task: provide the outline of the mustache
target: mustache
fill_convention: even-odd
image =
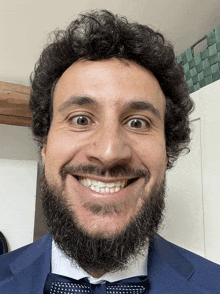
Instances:
[[[88,175],[88,174],[97,176],[108,177],[117,177],[122,176],[126,177],[131,178],[145,177],[145,179],[149,180],[151,175],[149,170],[146,168],[134,168],[130,166],[127,164],[117,164],[112,167],[107,169],[97,165],[89,164],[80,164],[75,166],[67,164],[61,168],[60,174],[62,179],[64,180],[67,174],[78,175],[76,174]]]

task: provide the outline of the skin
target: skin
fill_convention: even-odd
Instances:
[[[136,215],[142,206],[144,198],[148,197],[149,192],[154,185],[161,182],[164,178],[167,162],[164,130],[165,98],[158,82],[151,72],[145,69],[134,62],[112,58],[107,60],[95,61],[78,60],[63,73],[55,88],[53,104],[53,118],[49,132],[42,150],[42,157],[45,168],[45,174],[48,184],[61,188],[63,183],[60,173],[61,168],[66,164],[70,165],[89,164],[107,169],[119,164],[125,163],[134,168],[139,168],[150,171],[151,177],[147,183],[143,177],[138,178],[134,183],[129,185],[118,192],[112,194],[95,192],[84,186],[72,175],[67,174],[64,185],[64,195],[77,218],[79,226],[89,234],[106,237],[114,236],[123,231],[130,219]],[[106,214],[99,214],[92,212],[85,204],[89,203],[102,205],[109,204],[116,204],[121,210],[117,213],[112,211]],[[105,182],[112,182],[130,178],[128,177],[108,177],[88,174],[82,176]],[[85,96],[93,99],[97,104],[73,104],[73,97],[78,97]],[[148,102],[152,106],[145,109],[132,109],[127,107],[129,102]],[[83,124],[79,124],[79,116],[84,116]]]

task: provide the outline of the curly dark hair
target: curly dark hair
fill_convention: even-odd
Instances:
[[[53,93],[56,83],[66,69],[79,59],[96,60],[108,59],[112,57],[122,58],[133,61],[152,72],[158,81],[166,98],[165,130],[166,148],[168,159],[168,163],[167,168],[171,168],[181,152],[185,150],[189,150],[187,146],[190,140],[189,113],[193,108],[193,103],[189,95],[188,86],[184,78],[184,73],[181,65],[176,62],[173,47],[170,43],[165,40],[161,33],[153,31],[148,26],[130,22],[124,17],[120,17],[105,10],[99,11],[92,11],[85,15],[81,14],[78,18],[69,25],[66,31],[56,30],[53,34],[53,42],[46,46],[39,59],[31,76],[31,83],[32,89],[30,99],[30,106],[33,116],[31,128],[36,140],[38,141],[41,150],[43,142],[49,131],[52,118],[53,108]]]

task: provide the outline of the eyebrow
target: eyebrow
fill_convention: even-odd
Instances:
[[[61,112],[65,110],[73,105],[88,105],[100,108],[101,105],[94,99],[90,97],[86,96],[72,96],[59,107],[58,112]],[[145,110],[149,111],[161,120],[161,116],[159,110],[153,106],[153,104],[149,102],[141,101],[130,101],[132,102],[128,102],[123,106],[123,110]]]
[[[155,115],[155,116],[161,120],[161,116],[159,110],[153,106],[153,104],[149,102],[139,101],[133,101],[126,103],[123,108],[125,109],[140,110],[145,110],[149,111]]]
[[[93,99],[93,98],[85,96],[72,96],[59,107],[58,112],[61,112],[65,110],[73,105],[89,105],[93,106],[98,107],[100,106],[98,102]]]

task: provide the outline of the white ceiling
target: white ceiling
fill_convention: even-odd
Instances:
[[[178,55],[185,51],[189,47],[194,44],[194,43],[219,25],[220,25],[220,0],[169,0],[165,1],[157,0],[150,0],[145,3],[152,3],[149,7],[149,11],[147,16],[146,23],[152,23],[155,28],[158,27],[172,42]],[[157,8],[155,11],[155,6]]]
[[[174,45],[176,54],[180,54],[202,37],[220,24],[220,0],[166,0],[168,1],[157,0],[76,0],[0,0],[0,34],[1,38],[0,55],[0,80],[4,81],[20,83],[25,85],[29,85],[29,75],[33,71],[34,65],[43,47],[46,42],[48,33],[57,27],[64,29],[79,13],[89,9],[108,9],[115,13],[129,17],[131,19],[150,26],[155,29],[159,29]]]

